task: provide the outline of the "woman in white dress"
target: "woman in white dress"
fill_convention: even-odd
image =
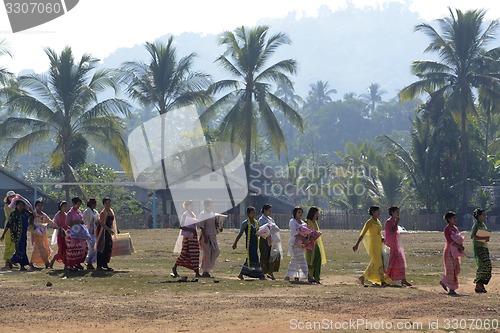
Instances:
[[[306,279],[308,278],[308,268],[303,248],[298,245],[297,246],[296,237],[304,241],[304,245],[307,245],[307,241],[306,237],[302,236],[298,233],[298,227],[304,223],[302,220],[303,213],[303,209],[298,206],[293,209],[293,218],[289,222],[290,233],[289,248],[288,254],[291,258],[287,273],[285,279],[289,281],[292,277],[298,282],[301,278]]]
[[[96,198],[89,198],[87,201],[87,208],[83,214],[83,219],[84,223],[87,227],[91,238],[87,240],[88,246],[88,252],[85,260],[86,264],[88,270],[94,270],[95,268],[93,265],[97,263],[96,239],[95,230],[97,225],[100,224],[99,214],[96,209],[97,203]]]

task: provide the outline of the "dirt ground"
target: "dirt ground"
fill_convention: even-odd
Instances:
[[[353,332],[359,331],[404,332],[461,332],[480,331],[489,324],[493,327],[500,325],[500,272],[498,262],[494,262],[493,278],[488,286],[488,294],[475,294],[473,288],[473,275],[468,273],[460,278],[461,287],[459,297],[448,297],[437,283],[440,277],[438,273],[430,273],[429,280],[437,282],[417,284],[412,287],[363,287],[356,284],[356,272],[340,275],[333,273],[325,274],[321,285],[310,285],[303,283],[289,283],[281,280],[287,265],[283,265],[277,281],[238,281],[234,274],[220,273],[216,275],[217,280],[205,279],[195,283],[176,283],[174,279],[166,278],[136,292],[114,292],[109,294],[102,288],[93,288],[91,283],[101,283],[102,279],[83,279],[84,289],[80,286],[72,288],[67,284],[55,284],[49,287],[45,286],[39,272],[22,273],[15,271],[1,271],[0,276],[0,332],[148,332],[291,332],[298,331],[315,332],[324,331]],[[108,286],[118,290],[120,274],[133,276],[135,268],[116,272]],[[158,269],[153,269],[140,274],[156,274]],[[23,278],[21,274],[32,274],[35,278]],[[489,329],[490,332],[499,332],[500,329]]]

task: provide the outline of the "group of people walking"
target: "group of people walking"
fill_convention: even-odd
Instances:
[[[358,279],[360,284],[364,285],[366,280],[380,286],[384,286],[394,282],[400,281],[402,286],[413,286],[406,279],[406,260],[404,250],[401,243],[399,227],[399,208],[395,206],[388,208],[389,217],[383,227],[379,219],[381,212],[379,206],[370,206],[369,211],[370,218],[365,224],[356,243],[353,248],[355,252],[362,241],[371,259],[364,273]],[[384,265],[384,243],[390,250],[389,254],[385,251],[386,258],[389,255],[389,260],[385,260],[388,264]],[[382,234],[383,230],[385,233],[385,239]]]
[[[365,271],[358,279],[359,283],[363,285],[368,281],[380,286],[384,286],[394,281],[400,281],[403,286],[412,286],[406,279],[406,260],[404,250],[401,243],[399,228],[399,208],[395,206],[388,209],[389,217],[383,227],[379,219],[380,213],[380,207],[372,205],[369,209],[370,218],[365,224],[353,249],[357,251],[359,245],[362,241],[370,257],[370,261]],[[465,256],[464,245],[464,239],[456,225],[457,221],[456,213],[450,211],[443,216],[448,225],[443,230],[446,242],[443,253],[444,274],[439,283],[444,290],[450,295],[457,295],[456,291],[459,287],[458,278],[460,271],[461,257]],[[475,220],[471,232],[476,269],[475,288],[475,293],[487,293],[485,287],[491,278],[492,271],[491,260],[488,249],[489,236],[481,236],[482,232],[488,235],[489,231],[485,225],[486,213],[485,209],[477,208],[473,214]],[[389,259],[384,264],[384,243],[389,249],[388,255]],[[383,229],[385,233],[385,239],[382,235]]]
[[[102,199],[103,208],[100,213],[96,211],[97,203],[96,198],[89,198],[86,203],[87,207],[83,214],[80,208],[83,201],[78,197],[72,198],[69,210],[67,201],[60,201],[58,205],[58,211],[52,220],[43,210],[43,200],[38,199],[33,207],[27,199],[12,191],[8,191],[4,200],[4,208],[6,223],[0,241],[5,241],[4,261],[6,269],[12,269],[17,265],[22,271],[27,270],[26,265],[31,269],[39,269],[35,265],[43,265],[47,268],[52,268],[56,261],[64,265],[64,270],[75,271],[85,269],[84,262],[88,270],[113,270],[109,266],[113,244],[113,235],[117,234],[115,215],[111,205],[111,198]],[[50,259],[52,250],[48,238],[48,225],[53,227],[52,245],[57,244],[57,253]],[[33,250],[30,260],[27,254],[28,230]]]
[[[83,262],[89,270],[95,269],[112,271],[109,265],[112,252],[114,235],[119,232],[116,226],[116,216],[111,206],[111,198],[102,199],[103,208],[99,214],[96,209],[97,203],[94,198],[88,198],[86,210],[82,213],[80,209],[82,201],[79,197],[72,198],[69,212],[67,201],[61,201],[53,219],[43,212],[43,201],[38,199],[33,207],[29,201],[13,191],[8,191],[4,200],[6,223],[0,241],[5,241],[4,261],[7,269],[19,266],[21,270],[36,269],[35,263],[51,269],[56,261],[64,265],[64,270],[84,270]],[[383,226],[379,219],[381,212],[379,206],[370,206],[368,218],[352,251],[357,251],[361,241],[370,257],[370,262],[362,275],[357,280],[363,286],[367,281],[383,287],[393,282],[400,282],[402,286],[411,286],[406,277],[406,259],[399,231],[399,208],[395,206],[388,208],[388,218]],[[180,253],[172,269],[171,277],[180,277],[176,268],[180,266],[194,271],[196,277],[211,277],[217,259],[220,254],[217,235],[222,229],[221,214],[213,213],[213,201],[208,199],[203,202],[203,210],[197,217],[193,210],[193,201],[185,201],[183,206],[185,210],[180,219],[180,233],[173,252]],[[249,206],[246,211],[247,216],[231,248],[236,249],[241,238],[245,235],[246,258],[238,276],[242,281],[245,277],[276,280],[275,273],[279,271],[283,253],[280,229],[272,217],[272,205],[264,204],[258,221],[256,208]],[[285,281],[305,279],[310,283],[320,284],[322,267],[327,261],[318,221],[320,209],[311,206],[303,222],[304,210],[298,206],[293,209],[289,223],[290,237],[288,247],[290,262],[286,273]],[[452,296],[459,287],[458,276],[460,272],[461,257],[465,256],[464,239],[456,225],[457,221],[456,214],[450,211],[443,216],[448,225],[444,228],[445,244],[443,253],[444,275],[438,284]],[[476,208],[473,214],[475,221],[471,231],[476,269],[475,293],[487,293],[485,287],[491,279],[492,267],[488,247],[490,233],[486,226],[486,213],[484,209]],[[57,243],[58,251],[50,261],[51,249],[46,231],[49,225],[54,227],[53,244]],[[28,230],[33,250],[30,260],[27,254]],[[200,251],[203,257],[200,263]]]
[[[196,277],[210,277],[220,251],[217,241],[217,234],[220,229],[217,223],[217,216],[212,210],[212,201],[208,199],[203,202],[204,209],[197,217],[193,212],[193,201],[184,202],[185,211],[180,219],[180,234],[173,252],[180,254],[172,269],[171,277],[180,277],[177,270],[179,266],[195,271]],[[261,210],[261,215],[257,221],[257,210],[251,206],[246,209],[247,218],[241,224],[240,230],[231,248],[236,249],[240,239],[245,235],[246,259],[237,278],[242,280],[246,277],[276,280],[274,273],[279,271],[283,251],[280,234],[280,229],[272,217],[272,206],[266,203]],[[326,264],[326,257],[317,221],[319,216],[319,208],[311,207],[308,213],[306,222],[302,221],[303,209],[297,206],[293,211],[293,217],[289,222],[291,233],[289,245],[289,253],[291,259],[285,280],[295,279],[294,280],[306,279],[311,283],[320,283],[321,266]],[[197,228],[201,229],[201,235],[198,240]],[[202,255],[202,260],[200,266],[200,248]]]
[[[220,230],[216,216],[212,209],[212,200],[208,199],[203,202],[204,209],[197,218],[193,211],[194,202],[190,201],[183,202],[183,206],[185,210],[180,219],[180,234],[173,252],[180,253],[180,254],[172,269],[171,277],[178,277],[177,267],[181,266],[194,271],[197,277],[212,277],[211,273],[220,254],[217,238],[217,234]],[[203,252],[203,256],[201,264],[199,259],[200,253],[200,247]],[[198,241],[197,225],[201,231],[201,235]],[[201,268],[202,274],[199,273]]]
[[[379,286],[385,286],[397,281],[403,286],[412,286],[406,275],[406,256],[402,245],[399,224],[400,209],[394,205],[388,209],[388,217],[383,226],[379,219],[381,212],[380,207],[372,205],[369,209],[370,218],[366,222],[352,250],[357,251],[361,241],[370,257],[370,262],[362,275],[358,278],[358,282],[363,286],[367,281]],[[245,236],[246,257],[238,277],[242,280],[246,277],[275,280],[274,273],[279,271],[281,260],[283,256],[279,227],[272,218],[272,206],[267,204],[262,207],[260,217],[257,221],[257,211],[253,206],[246,209],[247,217],[241,224],[240,230],[232,246],[235,250],[241,238]],[[184,202],[185,211],[181,218],[181,230],[174,252],[181,252],[172,270],[172,277],[178,277],[177,267],[181,266],[194,271],[197,277],[210,277],[220,252],[217,241],[216,213],[212,213],[212,201],[207,199],[204,203],[204,210],[197,218],[193,211],[193,201]],[[322,266],[326,264],[326,255],[318,223],[319,209],[313,206],[308,211],[305,221],[303,221],[304,210],[297,206],[292,210],[292,218],[289,222],[290,237],[288,247],[288,254],[291,258],[286,274],[285,281],[306,279],[309,283],[320,284]],[[463,239],[456,225],[456,213],[448,212],[444,217],[448,225],[444,229],[446,243],[443,254],[444,269],[445,273],[439,284],[451,295],[455,295],[458,288],[458,275],[460,271],[460,257],[464,255]],[[480,236],[478,231],[488,231],[485,224],[486,212],[479,208],[474,211],[475,222],[471,231],[475,263],[477,268],[475,283],[476,293],[486,293],[485,287],[491,278],[491,262],[487,245],[490,236]],[[203,255],[202,265],[199,264],[200,248]],[[198,241],[197,226],[202,234]]]
[[[460,272],[461,257],[465,256],[465,249],[463,243],[464,238],[456,225],[457,221],[456,213],[450,211],[445,214],[444,218],[448,224],[444,229],[444,234],[446,243],[443,254],[444,262],[444,275],[439,283],[446,292],[450,295],[457,295],[456,291],[459,287],[458,276]],[[474,260],[476,268],[476,276],[474,280],[476,293],[486,293],[485,285],[489,283],[492,273],[491,259],[489,254],[488,245],[490,238],[490,233],[486,226],[485,222],[487,217],[485,209],[478,208],[473,211],[474,223],[471,230],[471,235],[473,247]]]

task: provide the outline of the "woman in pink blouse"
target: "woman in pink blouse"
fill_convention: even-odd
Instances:
[[[385,232],[385,243],[390,249],[390,254],[388,266],[386,272],[389,277],[394,281],[401,281],[401,286],[412,286],[406,279],[406,260],[404,250],[401,243],[399,228],[398,229],[399,221],[399,208],[395,206],[388,208],[388,212],[390,216],[386,221],[384,226]]]

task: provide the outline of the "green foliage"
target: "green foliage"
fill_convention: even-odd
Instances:
[[[124,214],[139,215],[143,213],[143,205],[135,199],[135,192],[129,186],[120,186],[119,183],[128,180],[126,176],[118,173],[111,168],[102,165],[91,163],[81,164],[75,171],[78,182],[85,183],[116,183],[116,185],[92,185],[70,186],[70,197],[80,196],[84,202],[91,197],[96,198],[99,207],[103,197],[111,197],[113,204],[113,208],[117,214]],[[56,183],[60,181],[59,177],[55,176],[48,164],[43,164],[36,168],[30,170],[30,171],[23,173],[23,178],[29,183]],[[52,185],[37,186],[42,191],[51,197],[57,200],[65,199],[65,194],[62,186]]]
[[[10,73],[7,69],[7,68],[0,66],[0,88],[7,83],[10,78],[12,77],[12,73]],[[12,57],[12,55],[5,41],[6,40],[0,40],[0,57],[6,55]],[[2,106],[2,102],[0,99],[0,107]]]
[[[124,132],[124,123],[120,116],[129,116],[129,105],[126,101],[115,98],[99,100],[99,94],[109,88],[115,88],[115,82],[109,70],[96,70],[98,60],[85,53],[77,62],[70,47],[66,47],[59,55],[49,48],[45,50],[50,62],[49,72],[45,74],[32,74],[20,76],[15,84],[8,88],[8,106],[17,112],[20,116],[10,116],[0,124],[0,139],[16,138],[7,154],[7,160],[13,156],[28,153],[37,142],[54,141],[55,146],[49,157],[50,166],[55,169],[62,167],[65,182],[75,181],[74,168],[82,161],[83,157],[76,161],[70,150],[83,146],[82,140],[88,141],[112,155],[119,160],[124,171],[128,173],[131,171],[126,147],[123,136]],[[69,189],[66,194],[66,199],[69,200]]]
[[[155,108],[159,114],[163,114],[171,110],[192,104],[201,105],[208,104],[212,100],[206,91],[210,81],[210,76],[200,71],[194,71],[193,66],[196,54],[192,53],[179,59],[172,35],[165,44],[159,43],[146,43],[145,47],[149,54],[150,58],[148,62],[134,61],[124,62],[121,69],[121,80],[126,86],[126,92],[133,99],[139,102],[146,108]]]
[[[313,115],[319,111],[322,107],[328,103],[332,102],[332,98],[329,96],[338,92],[334,89],[330,89],[328,81],[319,80],[315,83],[310,85],[310,90],[306,99],[305,108],[305,112],[309,115]]]
[[[413,61],[411,69],[418,79],[400,91],[400,99],[383,100],[384,91],[379,83],[371,83],[365,94],[347,93],[341,99],[333,100],[334,91],[326,80],[314,81],[305,100],[296,94],[290,76],[296,74],[298,64],[292,59],[272,62],[277,51],[292,41],[285,33],[270,34],[268,26],[244,27],[222,33],[218,41],[226,50],[215,62],[232,78],[211,83],[209,75],[193,69],[195,53],[178,58],[173,36],[165,43],[145,43],[150,60],[124,62],[118,77],[126,87],[126,93],[142,107],[129,119],[125,120],[118,115],[130,115],[128,102],[117,99],[99,100],[99,93],[106,88],[116,88],[115,71],[96,70],[97,60],[87,54],[76,62],[69,47],[59,54],[47,48],[51,68],[47,75],[23,75],[15,82],[9,72],[0,66],[0,96],[8,96],[9,113],[1,113],[0,136],[4,144],[0,149],[0,155],[29,171],[23,176],[30,182],[59,181],[58,173],[63,173],[66,181],[95,182],[115,182],[124,179],[111,169],[95,164],[85,164],[89,143],[118,157],[125,171],[129,169],[124,141],[125,133],[158,113],[163,114],[173,109],[193,104],[201,108],[208,106],[201,117],[207,142],[230,141],[245,147],[246,166],[252,159],[269,165],[278,164],[282,152],[289,159],[287,179],[279,180],[291,184],[303,195],[285,199],[291,202],[333,207],[352,212],[364,211],[365,206],[375,203],[386,206],[396,204],[409,209],[433,212],[459,208],[465,198],[469,205],[481,205],[494,209],[484,189],[500,179],[500,48],[485,49],[488,43],[494,44],[498,20],[485,24],[483,10],[450,10],[450,16],[438,21],[440,31],[428,24],[420,24],[414,29],[431,37],[426,52],[438,54],[438,61]],[[117,211],[138,212],[142,209],[128,187],[85,186],[71,189],[71,195],[94,196],[112,196]],[[45,186],[44,191],[61,198],[61,190]],[[27,152],[33,152],[26,161],[12,158]],[[1,40],[0,55],[11,55]],[[39,158],[50,153],[49,164]],[[220,98],[211,105],[213,96]]]
[[[487,211],[490,211],[493,207],[495,203],[495,194],[492,187],[478,187],[473,193],[471,201],[474,206],[483,208]]]
[[[87,158],[87,153],[89,146],[88,142],[83,135],[77,133],[74,138],[71,142],[69,149],[69,160],[68,158],[69,164],[73,167],[78,167],[82,165],[86,162]],[[63,174],[63,169],[64,168],[60,167],[56,169],[52,169],[52,171],[55,175],[59,175]]]
[[[424,51],[438,54],[439,61],[422,60],[413,62],[411,68],[413,73],[418,77],[417,81],[404,88],[400,93],[400,97],[407,100],[425,94],[430,94],[428,104],[434,124],[438,128],[444,124],[435,121],[436,118],[456,121],[460,135],[459,140],[461,203],[458,207],[463,212],[468,208],[469,194],[468,187],[471,174],[470,161],[475,161],[474,156],[468,156],[471,152],[471,138],[469,134],[470,124],[475,122],[477,115],[477,108],[475,102],[475,95],[479,94],[485,99],[498,102],[498,92],[500,88],[500,81],[498,60],[499,46],[487,51],[486,46],[494,41],[498,23],[497,19],[486,25],[484,20],[485,10],[469,10],[464,12],[448,8],[451,16],[438,20],[442,32],[440,33],[431,25],[423,23],[416,26],[414,30],[425,33],[432,41]]]
[[[118,183],[115,185],[82,185],[81,187],[86,199],[94,196],[99,204],[104,197],[111,197],[113,204],[113,208],[117,214],[122,214],[138,215],[143,213],[143,205],[135,199],[135,192],[130,187],[118,185],[121,182],[127,181],[127,177],[121,174],[117,174],[116,171],[111,168],[101,165],[91,163],[87,163],[80,166],[77,170],[80,182],[85,183]]]
[[[404,184],[404,175],[398,167],[397,162],[387,152],[372,144],[365,141],[356,144],[349,142],[346,144],[343,152],[339,151],[336,153],[341,162],[336,164],[332,170],[329,185],[335,195],[331,197],[330,206],[354,213],[360,212],[367,206],[375,204],[386,206],[395,204],[401,202],[404,198],[403,192]]]
[[[411,126],[411,120],[414,116],[413,112],[419,101],[411,101],[400,103],[396,100],[384,101],[380,102],[373,113],[368,117],[365,111],[367,101],[352,94],[346,94],[342,100],[337,100],[327,103],[311,115],[306,105],[301,112],[304,116],[304,135],[300,136],[296,131],[285,132],[290,148],[290,159],[303,155],[305,151],[313,151],[318,154],[328,154],[332,160],[336,158],[335,152],[343,149],[348,142],[356,143],[365,140],[371,140],[380,135],[396,131],[409,133]]]
[[[297,65],[295,60],[289,59],[279,61],[268,66],[272,56],[280,46],[291,43],[289,38],[284,32],[268,36],[269,26],[258,26],[250,30],[244,27],[222,33],[219,40],[220,45],[226,46],[226,52],[217,59],[220,66],[235,78],[216,82],[210,87],[210,91],[215,94],[230,89],[232,89],[220,98],[201,115],[202,124],[207,125],[220,114],[225,115],[218,125],[219,131],[218,137],[222,140],[238,144],[245,148],[245,164],[249,169],[251,149],[259,132],[259,120],[267,133],[270,144],[278,155],[282,151],[286,153],[287,149],[286,143],[281,126],[275,114],[275,110],[280,110],[290,123],[302,130],[303,126],[301,117],[294,108],[271,91],[271,84],[279,84],[291,87],[292,83],[288,75],[295,74]]]

